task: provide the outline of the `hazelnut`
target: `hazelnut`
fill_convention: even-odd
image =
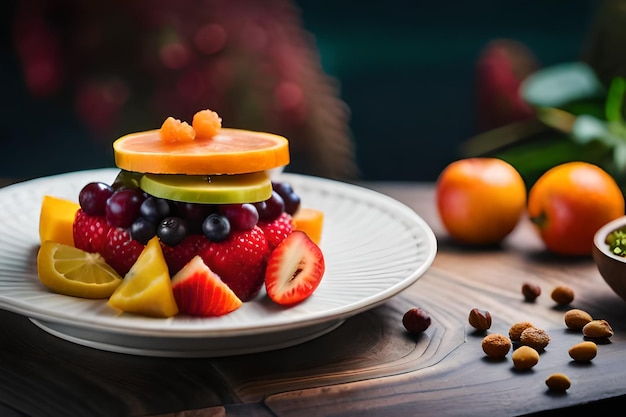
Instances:
[[[592,338],[605,338],[613,336],[614,333],[612,328],[606,320],[593,320],[588,323],[582,328],[582,332],[585,337]]]
[[[403,317],[402,322],[406,330],[413,333],[419,333],[425,331],[429,327],[431,323],[431,319],[428,313],[424,310],[420,308],[411,308],[405,313]]]
[[[503,358],[509,351],[511,347],[511,342],[509,338],[504,335],[495,333],[494,334],[490,334],[484,337],[482,341],[482,348],[485,354],[490,357],[495,358]]]
[[[535,326],[531,323],[527,321],[522,321],[524,322],[520,322],[516,323],[510,327],[509,332],[509,336],[512,341],[519,341],[521,334],[525,329],[530,327],[534,327]]]
[[[551,298],[559,305],[566,305],[570,303],[574,300],[574,291],[570,287],[564,286],[558,286],[553,289],[551,294]]]
[[[550,337],[546,331],[542,329],[538,329],[533,327],[528,327],[522,331],[521,335],[519,340],[521,344],[529,346],[533,348],[538,351],[543,351],[550,341]]]
[[[513,352],[512,357],[513,363],[515,368],[519,370],[525,370],[529,369],[533,367],[538,363],[539,359],[539,355],[537,351],[533,348],[529,346],[524,345],[519,347]]]
[[[521,290],[525,300],[529,302],[534,302],[541,293],[541,289],[538,285],[531,283],[523,283],[522,288]]]
[[[548,388],[553,391],[559,391],[563,392],[570,388],[571,384],[570,380],[565,374],[559,373],[549,375],[545,382]]]
[[[488,311],[475,308],[470,311],[468,319],[470,325],[476,329],[483,331],[488,329],[491,327],[492,319],[490,314]]]
[[[597,346],[594,342],[590,341],[585,341],[577,344],[571,347],[568,351],[570,356],[574,361],[581,362],[587,362],[592,360],[597,354]]]
[[[592,316],[585,311],[578,309],[572,309],[567,311],[564,315],[564,320],[567,327],[572,330],[580,330],[588,323],[592,320]]]

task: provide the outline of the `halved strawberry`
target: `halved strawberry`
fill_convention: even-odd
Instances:
[[[115,227],[111,227],[107,234],[107,241],[103,249],[102,255],[108,264],[112,267],[123,277],[130,269],[139,257],[145,246],[136,240],[132,239],[128,230]]]
[[[292,216],[285,212],[282,212],[280,216],[270,223],[259,221],[258,225],[264,233],[267,240],[270,251],[272,250],[293,231],[293,225]]]
[[[179,313],[204,317],[225,315],[239,308],[243,303],[236,295],[203,261],[199,256],[194,256],[172,279],[172,287]]]
[[[256,225],[253,229],[246,231],[235,231],[224,241],[211,243],[200,255],[207,266],[219,276],[236,294],[244,302],[249,300],[258,294],[263,285],[266,263],[270,251],[263,231]]]
[[[196,255],[202,253],[211,242],[202,234],[187,235],[180,244],[173,246],[169,246],[161,242],[161,245],[165,259],[169,268],[170,275],[173,276],[179,271]]]
[[[265,285],[268,296],[275,302],[282,305],[292,305],[300,302],[309,297],[318,288],[325,271],[325,262],[323,254],[319,246],[302,231],[294,231],[281,242],[269,256],[265,276]]]
[[[78,209],[73,224],[73,232],[74,246],[79,249],[83,250],[87,252],[103,254],[104,248],[108,241],[107,234],[111,227],[106,221],[104,216],[94,216],[86,214],[82,209]]]

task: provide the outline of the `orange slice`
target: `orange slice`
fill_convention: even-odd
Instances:
[[[209,139],[188,141],[169,142],[161,140],[159,129],[125,135],[113,143],[115,162],[119,168],[129,171],[160,174],[210,175],[227,174],[239,174],[270,170],[287,165],[290,160],[287,138],[269,133],[235,129],[222,128],[219,133]]]

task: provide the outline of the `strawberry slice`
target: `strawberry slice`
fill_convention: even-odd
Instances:
[[[139,257],[145,246],[136,240],[132,239],[128,230],[116,227],[111,227],[107,234],[107,242],[103,249],[102,255],[108,264],[112,267],[123,277],[128,272]]]
[[[172,278],[172,287],[179,313],[202,317],[221,316],[229,313],[239,308],[243,303],[228,286],[204,263],[200,257],[196,255]]]
[[[291,233],[293,229],[293,225],[292,216],[285,212],[284,212],[272,222],[265,222],[259,221],[258,224],[267,239],[268,245],[271,251]]]
[[[108,242],[107,235],[111,227],[106,221],[104,216],[94,216],[86,214],[82,209],[78,209],[73,223],[73,231],[74,247],[87,252],[104,254],[104,248]]]
[[[244,303],[257,295],[263,285],[266,264],[269,252],[267,241],[261,229],[256,225],[253,229],[245,231],[236,231],[231,233],[228,238],[220,242],[212,242],[200,255],[207,266],[219,276],[235,293]]]
[[[310,296],[318,288],[325,271],[325,263],[323,254],[319,246],[302,231],[294,231],[281,242],[269,256],[265,276],[265,285],[268,296],[275,302],[282,305],[291,305],[301,302]]]

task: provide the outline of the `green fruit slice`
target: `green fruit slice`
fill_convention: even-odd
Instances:
[[[228,175],[196,175],[160,174],[145,174],[140,181],[140,188],[153,196],[176,201],[193,203],[212,204],[227,204],[260,202],[270,198],[272,191],[272,187],[269,174],[265,171],[244,174]]]

